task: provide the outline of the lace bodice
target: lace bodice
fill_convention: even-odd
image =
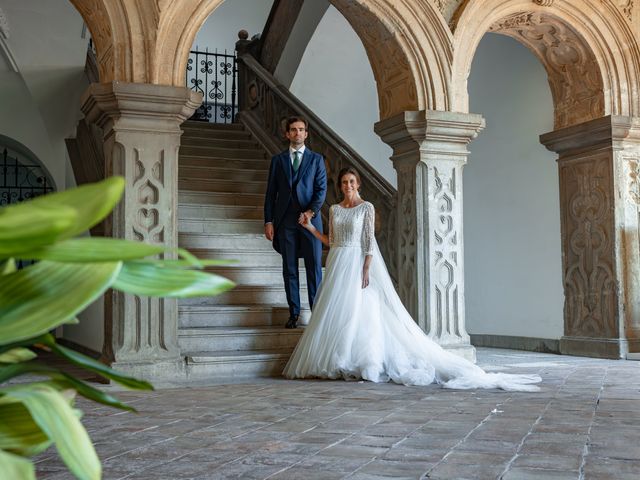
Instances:
[[[345,208],[337,204],[331,205],[329,213],[329,241],[331,247],[356,246],[361,246],[364,255],[373,255],[374,236],[375,214],[374,206],[368,202],[364,202],[356,207],[349,208]]]

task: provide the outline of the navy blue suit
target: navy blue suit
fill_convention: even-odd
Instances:
[[[283,274],[290,315],[299,315],[300,309],[298,258],[304,258],[310,307],[313,307],[314,299],[322,278],[321,258],[322,254],[322,243],[310,232],[298,224],[299,215],[303,212],[310,210],[317,214],[311,221],[319,232],[323,232],[320,211],[326,196],[326,171],[323,156],[306,148],[297,172],[293,172],[289,149],[271,158],[267,189],[265,197],[264,214],[265,223],[272,223],[275,231],[273,242],[274,249],[282,255],[283,263]]]

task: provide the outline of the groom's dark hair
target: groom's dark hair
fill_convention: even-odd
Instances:
[[[308,124],[307,120],[303,117],[299,116],[292,116],[288,118],[287,117],[286,126],[286,131],[288,131],[292,123],[301,122],[305,124],[305,129],[308,130]]]

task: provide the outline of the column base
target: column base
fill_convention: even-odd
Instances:
[[[447,351],[453,353],[474,363],[476,363],[476,348],[469,344],[464,344],[460,345],[440,345]]]
[[[186,366],[184,358],[179,357],[171,360],[161,360],[145,362],[114,362],[110,365],[114,370],[135,378],[146,380],[157,386],[161,384],[184,381],[186,378]]]
[[[616,359],[622,359],[626,358],[629,352],[640,352],[640,339],[629,340],[620,338],[601,338],[564,336],[560,340],[560,350],[561,354],[599,358]]]

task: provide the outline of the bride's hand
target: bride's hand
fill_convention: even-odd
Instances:
[[[362,288],[365,289],[369,284],[369,268],[365,266],[363,269],[362,280]]]
[[[314,226],[305,214],[300,214],[298,221],[299,224],[306,229],[312,232],[317,229]]]

